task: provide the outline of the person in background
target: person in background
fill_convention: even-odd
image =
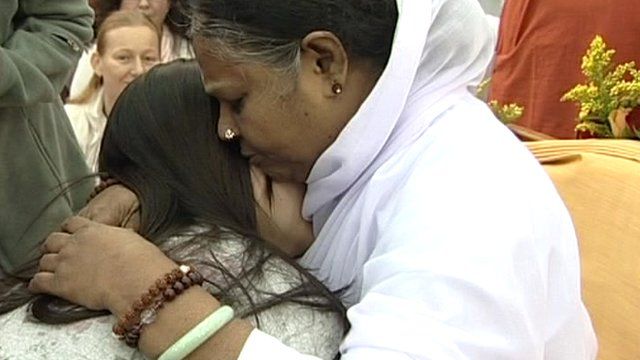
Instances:
[[[194,57],[190,42],[184,36],[184,22],[175,0],[93,0],[96,17],[94,28],[97,30],[105,19],[113,12],[119,10],[134,10],[139,11],[146,15],[161,29],[160,62],[165,63],[177,59],[189,59]],[[91,63],[92,54],[95,50],[95,45],[84,53],[78,63],[69,88],[69,98],[75,98],[83,91],[88,84],[93,74]]]
[[[86,89],[78,96],[69,100],[65,107],[77,139],[86,161],[91,171],[96,172],[101,140],[107,122],[107,118],[120,94],[129,83],[159,62],[160,54],[160,31],[149,17],[137,11],[127,11],[123,10],[114,12],[104,20],[97,33],[96,48],[91,57],[91,65],[93,69],[92,77]]]
[[[584,76],[581,72],[582,59],[595,35],[601,35],[610,47],[616,50],[615,62],[640,61],[640,47],[637,42],[640,37],[640,17],[636,14],[638,2],[625,0],[592,0],[588,1],[572,0],[506,0],[500,24],[496,58],[488,98],[504,104],[515,103],[524,107],[524,112],[517,124],[559,139],[576,138],[575,129],[578,113],[576,105],[570,102],[561,102],[562,96],[577,84],[584,82]]]
[[[72,214],[86,203],[92,185],[92,181],[82,181],[64,196],[56,196],[74,180],[82,179],[88,171],[66,115],[59,94],[82,50],[83,45],[91,39],[92,12],[85,0],[54,1],[20,0],[8,0],[0,2],[0,259],[0,280],[3,272],[13,274],[27,262],[38,257],[37,249],[47,234],[59,227],[59,222]]]

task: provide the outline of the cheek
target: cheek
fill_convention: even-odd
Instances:
[[[261,144],[266,148],[275,146],[280,143],[289,141],[281,137],[286,134],[287,126],[283,124],[282,120],[287,118],[286,114],[282,113],[279,108],[272,105],[263,104],[262,107],[259,105],[251,108],[247,107],[239,117],[237,122],[241,130],[246,131],[248,136],[255,145]]]
[[[291,147],[298,148],[301,143],[305,144],[304,138],[309,131],[309,127],[301,126],[297,107],[294,107],[296,99],[290,96],[285,98],[267,94],[251,98],[246,102],[242,112],[234,117],[234,122],[239,129],[247,145],[265,156],[272,158],[285,158],[289,159],[295,157],[292,152],[298,153],[299,151],[292,151]]]
[[[239,127],[241,131],[252,134],[261,131],[265,124],[268,124],[269,119],[264,116],[269,114],[268,108],[264,107],[269,105],[261,102],[247,101],[244,106],[240,114],[236,114],[232,115],[235,123]],[[232,114],[233,112],[229,110]]]
[[[165,4],[159,3],[156,7],[152,8],[152,17],[157,18],[160,22],[164,22],[165,18],[168,13],[169,9],[169,4],[168,2]]]
[[[105,66],[103,70],[103,79],[105,86],[113,86],[117,84],[123,83],[128,74],[128,70],[126,66],[119,65],[115,64],[110,64],[109,66]]]
[[[118,81],[123,81],[129,74],[129,66],[118,65],[113,67],[112,73],[114,78]]]

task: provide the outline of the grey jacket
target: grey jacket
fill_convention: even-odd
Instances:
[[[86,179],[60,197],[62,190],[68,183],[86,177],[88,171],[59,97],[61,90],[81,53],[82,44],[89,42],[92,36],[93,13],[86,0],[1,0],[0,5],[0,265],[5,272],[12,273],[18,270],[25,262],[37,258],[39,246],[49,233],[57,229],[63,220],[84,205],[93,183],[93,179]]]

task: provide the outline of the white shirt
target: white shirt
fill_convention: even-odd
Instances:
[[[64,107],[69,118],[75,134],[88,166],[92,172],[98,172],[98,156],[100,151],[100,147],[107,120],[104,110],[103,92],[101,88],[88,103],[80,104],[65,104]]]

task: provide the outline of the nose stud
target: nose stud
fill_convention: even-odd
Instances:
[[[232,141],[237,135],[231,128],[227,128],[224,133],[224,137],[226,141]]]

